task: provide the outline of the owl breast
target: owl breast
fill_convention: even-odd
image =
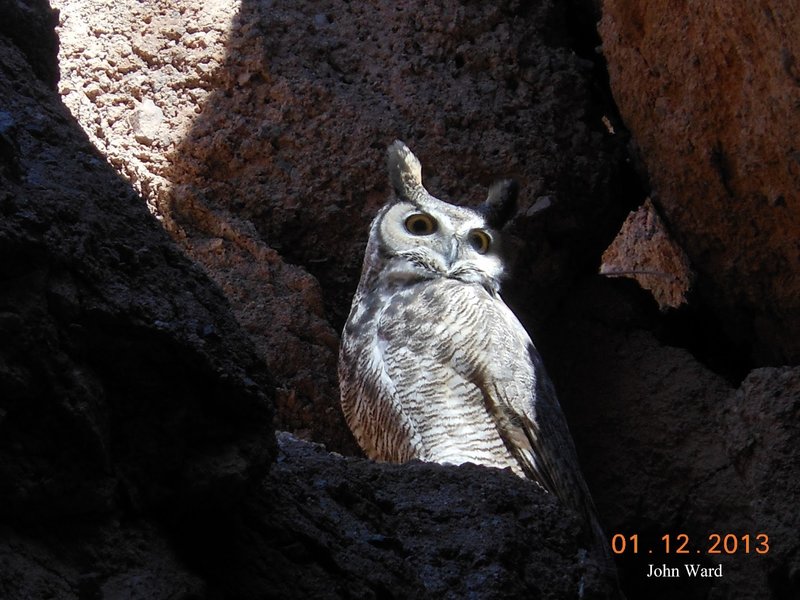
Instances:
[[[350,426],[367,455],[374,459],[400,462],[415,458],[443,463],[458,464],[468,462],[512,470],[521,476],[522,470],[499,433],[492,412],[498,410],[488,401],[487,386],[503,387],[503,393],[518,396],[533,387],[534,375],[532,367],[520,368],[519,351],[524,350],[527,336],[500,299],[479,285],[446,278],[419,281],[393,291],[376,290],[371,301],[381,299],[371,318],[360,323],[359,331],[345,330],[342,365],[343,407]],[[516,347],[517,360],[499,363],[513,351]],[[347,365],[354,365],[360,373],[351,372]]]

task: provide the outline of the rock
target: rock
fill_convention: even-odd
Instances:
[[[579,457],[607,534],[639,535],[640,555],[625,552],[618,557],[618,569],[628,598],[789,598],[798,591],[796,509],[798,470],[797,450],[798,368],[762,369],[752,372],[739,388],[703,366],[684,349],[663,345],[656,322],[659,314],[654,302],[648,310],[640,300],[646,294],[631,283],[600,278],[575,290],[568,304],[555,314],[538,342],[556,385],[578,447]],[[688,561],[712,567],[723,564],[724,578],[701,581],[684,577],[675,581],[647,578],[648,563],[681,565]],[[734,535],[740,540],[737,553],[708,554],[714,535]],[[694,555],[687,557],[674,554],[677,534],[688,534]],[[772,541],[768,554],[755,554],[755,535],[766,532]],[[661,553],[663,535],[672,536],[672,555]],[[751,535],[751,551],[745,552],[741,535]]]
[[[58,20],[58,12],[50,8],[49,0],[0,0],[0,35],[9,39],[20,49],[38,78],[51,88],[55,87],[59,78],[59,67],[57,58],[58,40],[54,27]]]
[[[697,290],[723,321],[730,338],[749,345],[756,365],[796,364],[800,359],[800,258],[796,238],[800,229],[800,154],[796,148],[800,132],[800,115],[796,108],[800,98],[800,7],[792,0],[738,4],[717,0],[688,7],[674,3],[628,2],[604,1],[599,29],[615,100],[646,166],[654,201],[698,273]]]
[[[208,590],[201,578],[186,569],[160,531],[149,522],[138,520],[124,524],[110,522],[94,528],[87,534],[85,525],[67,532],[42,531],[20,533],[0,528],[0,564],[4,565],[0,576],[0,597],[11,600],[30,598],[57,598],[61,600],[78,600],[86,598],[177,598],[186,600],[205,597]]]
[[[800,595],[800,534],[797,527],[795,500],[800,496],[800,481],[797,467],[800,463],[800,450],[797,443],[800,431],[800,368],[760,368],[753,371],[726,403],[724,425],[729,456],[738,474],[744,482],[750,510],[749,519],[741,522],[750,526],[749,534],[768,534],[770,550],[761,556],[759,568],[763,573],[776,597],[791,597]]]
[[[0,34],[0,95],[9,101],[0,114],[0,523],[0,598],[129,596],[193,598],[246,597],[573,597],[582,584],[587,595],[610,597],[579,551],[576,522],[530,483],[483,468],[375,464],[329,452],[358,453],[337,409],[336,336],[356,285],[368,223],[387,196],[383,149],[394,137],[403,137],[423,158],[426,182],[433,193],[477,204],[494,178],[513,175],[522,181],[521,211],[509,228],[517,260],[504,293],[528,323],[555,380],[608,535],[639,533],[647,544],[682,531],[701,541],[712,532],[766,531],[777,540],[767,557],[722,556],[724,579],[664,585],[644,578],[647,556],[618,556],[623,586],[631,598],[787,598],[796,593],[796,536],[791,529],[796,500],[795,369],[753,372],[730,368],[724,330],[699,326],[712,334],[703,353],[673,331],[699,324],[686,318],[688,310],[731,324],[753,305],[735,277],[716,280],[702,252],[694,305],[664,314],[634,283],[596,277],[601,255],[640,196],[622,160],[626,133],[602,95],[603,72],[579,23],[593,21],[578,5],[446,2],[437,4],[117,2],[54,0],[61,12],[63,98],[74,119],[28,67],[31,58]],[[694,262],[698,254],[658,188],[653,204]],[[281,435],[280,454],[272,445],[269,398],[281,427],[326,444],[327,450]],[[127,117],[150,100],[155,125],[150,133]],[[738,207],[729,211],[732,235],[750,221]],[[702,216],[704,197],[685,196],[685,211]],[[761,262],[760,247],[747,243],[738,251]],[[727,310],[713,290],[732,286]],[[736,171],[723,160],[716,152],[716,171]],[[661,232],[644,218],[644,238]],[[765,303],[759,323],[779,309]],[[795,271],[773,271],[770,285]]]
[[[336,376],[337,332],[343,325],[358,278],[370,220],[389,195],[384,156],[387,143],[402,137],[432,170],[425,173],[431,192],[469,204],[481,202],[494,178],[513,175],[522,181],[520,212],[512,232],[529,243],[520,245],[515,280],[526,281],[518,303],[543,319],[558,301],[576,272],[596,259],[595,253],[612,238],[624,213],[614,187],[620,171],[622,142],[608,131],[592,87],[593,65],[550,37],[549,32],[565,29],[562,12],[548,4],[526,9],[514,1],[482,5],[450,1],[441,6],[422,3],[394,7],[331,1],[316,5],[257,2],[188,6],[179,16],[161,5],[145,10],[152,21],[141,28],[142,4],[131,0],[112,15],[115,35],[99,35],[91,43],[118,63],[133,44],[139,70],[111,72],[111,92],[88,106],[71,93],[64,99],[82,122],[100,120],[109,140],[95,140],[142,191],[169,231],[227,292],[238,320],[246,327],[278,384],[276,425],[349,454],[358,452],[340,414]],[[95,19],[80,2],[61,0],[63,82],[86,79],[97,61],[73,49],[85,41],[74,32]],[[177,133],[162,146],[170,159],[141,147],[150,139],[120,127],[118,114],[130,110],[130,98],[151,97],[164,111],[163,129]],[[190,29],[198,22],[208,29],[204,47],[195,47]],[[208,239],[224,239],[224,248],[209,252]],[[160,86],[148,86],[137,79],[143,72]],[[176,47],[157,51],[170,41]]]
[[[611,598],[591,561],[579,565],[575,540],[576,520],[532,482],[520,479],[511,473],[473,465],[457,467],[424,463],[393,465],[336,456],[286,434],[279,434],[281,452],[261,491],[251,496],[239,514],[233,514],[215,535],[188,531],[190,558],[208,578],[210,590],[232,597],[330,598],[374,597],[391,598],[505,598],[512,597],[561,598],[578,597],[581,586],[585,598]]]
[[[222,292],[182,254],[130,188],[100,157],[51,89],[39,82],[18,50],[0,36],[0,58],[6,69],[0,79],[0,94],[13,129],[13,159],[19,174],[0,172],[0,254],[0,488],[0,499],[6,520],[45,523],[78,516],[100,518],[126,505],[149,511],[174,503],[224,505],[239,495],[253,473],[265,471],[273,453],[268,375],[229,311]]]
[[[534,485],[511,474],[473,466],[383,465],[342,457],[282,436],[282,454],[276,458],[271,420],[272,381],[218,286],[174,244],[139,194],[96,152],[54,91],[39,82],[19,50],[0,35],[0,94],[5,100],[3,133],[13,141],[4,148],[17,171],[0,171],[0,506],[0,597],[11,599],[35,597],[84,598],[106,597],[213,598],[239,593],[259,597],[340,597],[375,594],[385,597],[504,597],[508,592],[554,599],[583,592],[587,599],[612,596],[580,549],[577,520]],[[231,288],[250,295],[237,301],[263,302],[261,325],[283,309],[294,315],[259,341],[285,351],[286,369],[296,369],[294,382],[317,381],[319,369],[334,381],[336,337],[326,323],[318,283],[303,270],[287,264],[240,219],[212,218],[207,206],[198,204],[193,234],[207,216],[208,241],[197,235],[189,250],[217,258],[219,280],[230,264]],[[253,289],[233,279],[244,272],[252,277]],[[89,28],[100,37],[114,28]],[[281,347],[284,330],[296,337]],[[286,305],[299,298],[303,311]]]
[[[4,111],[0,111],[0,170],[1,175],[18,180],[20,176],[19,155],[19,149],[16,139],[16,124],[11,113]]]
[[[136,141],[142,144],[149,146],[161,137],[161,131],[164,120],[164,113],[151,99],[147,98],[141,104],[137,103],[136,108],[130,118],[130,122]]]
[[[179,10],[165,4],[144,6],[132,0],[98,19],[91,3],[59,0],[64,101],[85,126],[92,139],[143,195],[150,209],[193,259],[204,266],[231,300],[236,317],[250,335],[263,361],[277,378],[275,402],[279,426],[320,441],[341,452],[358,452],[340,412],[335,370],[339,338],[326,319],[319,282],[304,269],[286,262],[278,251],[283,244],[271,237],[266,244],[251,219],[236,209],[246,202],[261,203],[276,193],[287,199],[290,193],[270,187],[264,173],[253,172],[260,182],[239,177],[238,189],[229,188],[227,176],[240,169],[231,153],[264,152],[255,145],[264,142],[257,128],[251,130],[247,118],[263,110],[245,100],[254,84],[262,86],[259,46],[245,47],[249,63],[243,71],[220,73],[220,66],[234,49],[226,46],[231,22],[237,18],[234,34],[250,40],[262,7],[250,8],[250,20],[237,14],[240,3],[183,4]],[[226,123],[214,123],[211,130],[201,134],[195,122],[196,113],[214,111],[210,98],[222,75],[232,87],[237,107],[223,106]],[[217,170],[198,163],[199,173],[176,176],[176,166],[199,152],[229,174],[215,183]],[[110,78],[107,90],[86,102],[83,86],[102,67]],[[109,60],[123,68],[108,69]],[[167,154],[173,166],[167,170]]]
[[[628,277],[635,280],[652,294],[661,309],[677,308],[685,304],[694,275],[684,252],[671,238],[650,199],[647,199],[641,208],[629,215],[613,242],[603,253],[600,274],[610,277]]]

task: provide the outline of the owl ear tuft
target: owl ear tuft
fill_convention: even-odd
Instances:
[[[422,169],[420,161],[402,141],[397,140],[388,147],[387,153],[389,177],[395,192],[399,198],[406,200],[412,200],[418,191],[423,188],[422,183]]]
[[[479,211],[483,214],[491,228],[500,229],[514,216],[517,207],[516,203],[519,187],[516,181],[511,179],[505,179],[496,182],[490,187],[487,198],[483,204],[479,207]]]

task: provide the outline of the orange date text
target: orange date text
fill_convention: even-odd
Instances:
[[[769,552],[769,536],[764,533],[750,534],[712,533],[697,541],[691,538],[688,534],[682,533],[664,535],[653,544],[640,543],[640,538],[639,534],[626,535],[618,533],[611,537],[610,542],[612,552],[617,555],[628,554],[654,554],[683,555],[700,554],[713,555],[756,554],[763,555]]]

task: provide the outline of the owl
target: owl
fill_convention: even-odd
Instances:
[[[490,188],[487,200],[477,209],[456,206],[431,196],[422,185],[421,164],[404,143],[397,141],[388,148],[388,169],[395,197],[381,209],[372,223],[360,280],[343,333],[339,361],[341,402],[346,421],[367,457],[380,461],[403,462],[413,459],[458,465],[469,462],[504,469],[531,479],[582,515],[595,542],[606,548],[568,427],[553,387],[531,338],[499,294],[504,269],[499,231],[515,210],[517,187],[512,181],[501,181]]]

